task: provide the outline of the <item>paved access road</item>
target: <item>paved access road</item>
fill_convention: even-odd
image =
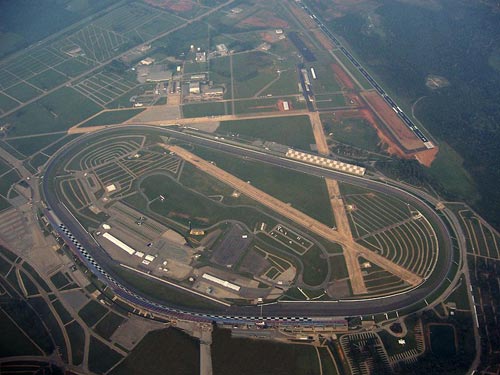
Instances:
[[[419,197],[400,188],[381,182],[342,173],[237,145],[182,132],[174,129],[161,129],[157,127],[129,126],[120,128],[120,132],[133,131],[141,132],[146,129],[184,141],[222,151],[230,154],[249,157],[256,160],[316,176],[335,179],[396,197],[414,205],[437,225],[437,229],[444,239],[440,249],[441,255],[444,259],[443,266],[436,269],[431,277],[418,287],[408,292],[375,299],[348,299],[331,302],[282,302],[265,305],[261,311],[260,306],[247,306],[215,307],[209,311],[193,310],[199,318],[200,313],[215,320],[230,321],[236,317],[322,317],[364,315],[387,312],[402,309],[424,299],[440,286],[450,268],[453,255],[450,233],[439,215]],[[44,199],[47,204],[98,263],[120,282],[127,286],[125,282],[109,271],[109,265],[114,262],[77,221],[59,200],[51,189],[51,181],[55,176],[55,166],[63,158],[69,155],[75,145],[103,137],[117,129],[108,129],[80,137],[65,147],[51,159],[47,165],[42,185]],[[145,308],[154,307],[144,303]],[[191,311],[183,310],[188,316]],[[170,307],[176,308],[174,301]]]

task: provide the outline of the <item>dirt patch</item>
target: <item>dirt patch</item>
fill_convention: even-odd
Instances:
[[[439,151],[437,146],[433,149],[409,152],[402,149],[390,134],[382,128],[371,110],[364,108],[366,109],[352,110],[343,110],[335,111],[335,121],[341,121],[342,119],[355,118],[362,118],[369,122],[370,124],[376,131],[381,144],[387,153],[406,159],[410,159],[415,158],[421,164],[429,168]]]
[[[397,143],[395,143],[393,139],[383,131],[379,123],[375,119],[373,114],[370,110],[364,109],[360,111],[360,117],[368,121],[376,131],[378,136],[382,143],[387,147],[385,151],[392,155],[396,155],[403,158],[406,156],[405,152],[401,149]]]
[[[431,90],[435,90],[446,87],[450,85],[450,83],[445,77],[434,75],[430,75],[426,77],[426,86],[430,88]]]
[[[249,26],[253,27],[280,28],[288,28],[288,23],[281,19],[274,16],[271,12],[267,11],[261,11],[254,14],[254,15],[243,20],[237,26],[244,27]]]
[[[353,90],[355,86],[352,80],[342,68],[340,65],[336,64],[331,64],[331,66],[337,80],[343,88],[351,90]]]
[[[152,6],[177,12],[184,12],[191,11],[195,4],[193,1],[187,0],[143,0],[148,4]]]
[[[419,152],[415,154],[415,158],[419,161],[419,163],[427,167],[430,167],[432,163],[435,159],[439,151],[439,147],[435,147],[435,148]]]
[[[424,147],[423,143],[408,127],[398,116],[392,108],[388,106],[382,97],[378,93],[373,91],[374,92],[365,92],[361,94],[367,102],[380,118],[386,126],[388,131],[392,134],[405,150],[407,154],[409,152],[414,152]]]

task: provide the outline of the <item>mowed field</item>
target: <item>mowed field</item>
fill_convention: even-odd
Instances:
[[[222,134],[230,134],[234,135],[238,134],[242,138],[247,137],[250,139],[260,139],[306,150],[310,150],[310,145],[315,143],[309,118],[306,116],[289,116],[291,117],[267,118],[251,120],[245,120],[225,121],[221,123],[216,132]]]
[[[106,64],[117,56],[139,44],[180,25],[181,19],[173,15],[162,12],[141,2],[133,2],[115,8],[90,22],[74,27],[57,38],[21,52],[15,58],[7,59],[0,64],[0,116],[25,104],[31,103],[1,119],[8,125],[8,136],[14,136],[45,133],[64,130],[100,111],[107,105],[138,86],[135,77],[107,69],[102,69],[78,80],[74,85],[67,85],[69,81],[102,64]]]

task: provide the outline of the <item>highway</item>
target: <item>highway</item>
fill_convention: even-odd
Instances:
[[[334,43],[368,81],[371,85],[382,97],[385,101],[394,111],[408,127],[424,144],[426,148],[431,149],[435,147],[433,144],[411,120],[397,104],[385,91],[366,70],[327,28],[315,14],[303,2],[299,2],[299,4],[302,8],[316,23],[325,35]]]
[[[418,287],[400,294],[372,299],[348,299],[331,302],[281,302],[262,306],[262,317],[269,322],[278,321],[285,323],[296,324],[326,323],[328,319],[337,316],[354,316],[381,313],[399,310],[422,300],[439,287],[446,276],[453,260],[452,246],[448,229],[434,209],[426,204],[421,198],[402,189],[385,183],[347,174],[237,145],[182,132],[170,128],[146,127],[150,131],[166,136],[170,136],[183,141],[222,151],[233,155],[244,156],[252,159],[316,176],[332,178],[342,182],[350,183],[382,193],[397,197],[417,207],[425,215],[438,225],[437,230],[443,234],[444,242],[440,251],[445,260],[446,266],[435,270],[433,275]],[[117,129],[109,129],[84,135],[62,148],[47,164],[41,186],[45,202],[55,215],[51,221],[58,227],[57,217],[93,260],[79,253],[79,258],[86,263],[93,272],[123,298],[149,311],[181,316],[196,320],[212,320],[230,324],[261,320],[261,306],[233,306],[229,307],[215,306],[208,311],[180,309],[174,302],[167,307],[164,301],[151,301],[140,296],[125,282],[115,275],[110,267],[114,262],[72,215],[52,190],[52,180],[57,179],[55,168],[59,161],[70,155],[76,145],[103,137]],[[131,131],[144,132],[145,126],[120,126],[120,132]],[[66,241],[75,252],[79,251],[69,237],[59,230]]]

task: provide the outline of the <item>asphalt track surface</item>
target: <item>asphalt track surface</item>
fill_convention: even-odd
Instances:
[[[156,131],[163,136],[170,136],[179,140],[240,156],[245,156],[252,159],[316,176],[325,177],[352,184],[396,197],[415,206],[436,224],[443,240],[439,250],[445,258],[444,266],[435,269],[433,274],[419,286],[409,291],[385,297],[373,298],[346,299],[329,302],[281,302],[264,305],[261,312],[261,306],[238,306],[224,307],[216,305],[212,308],[200,309],[177,307],[174,301],[153,301],[175,309],[180,309],[187,316],[193,313],[193,319],[203,314],[219,321],[238,321],[237,317],[245,318],[250,317],[302,317],[323,317],[367,315],[395,311],[405,308],[424,299],[441,285],[450,269],[453,258],[453,252],[450,234],[446,225],[433,209],[418,197],[399,188],[384,183],[339,172],[251,149],[246,148],[233,144],[190,134],[175,130],[155,127],[147,127],[148,131]],[[83,142],[88,142],[97,137],[101,139],[111,132],[116,132],[117,128],[112,128],[80,137],[54,155],[46,167],[41,187],[44,200],[47,205],[102,268],[128,289],[133,290],[126,282],[112,272],[110,265],[115,263],[59,200],[55,193],[51,190],[50,181],[54,178],[55,168],[60,160],[70,155],[74,146]],[[140,134],[145,126],[118,127],[121,132],[133,130]],[[131,301],[153,311],[154,307],[130,296]]]

